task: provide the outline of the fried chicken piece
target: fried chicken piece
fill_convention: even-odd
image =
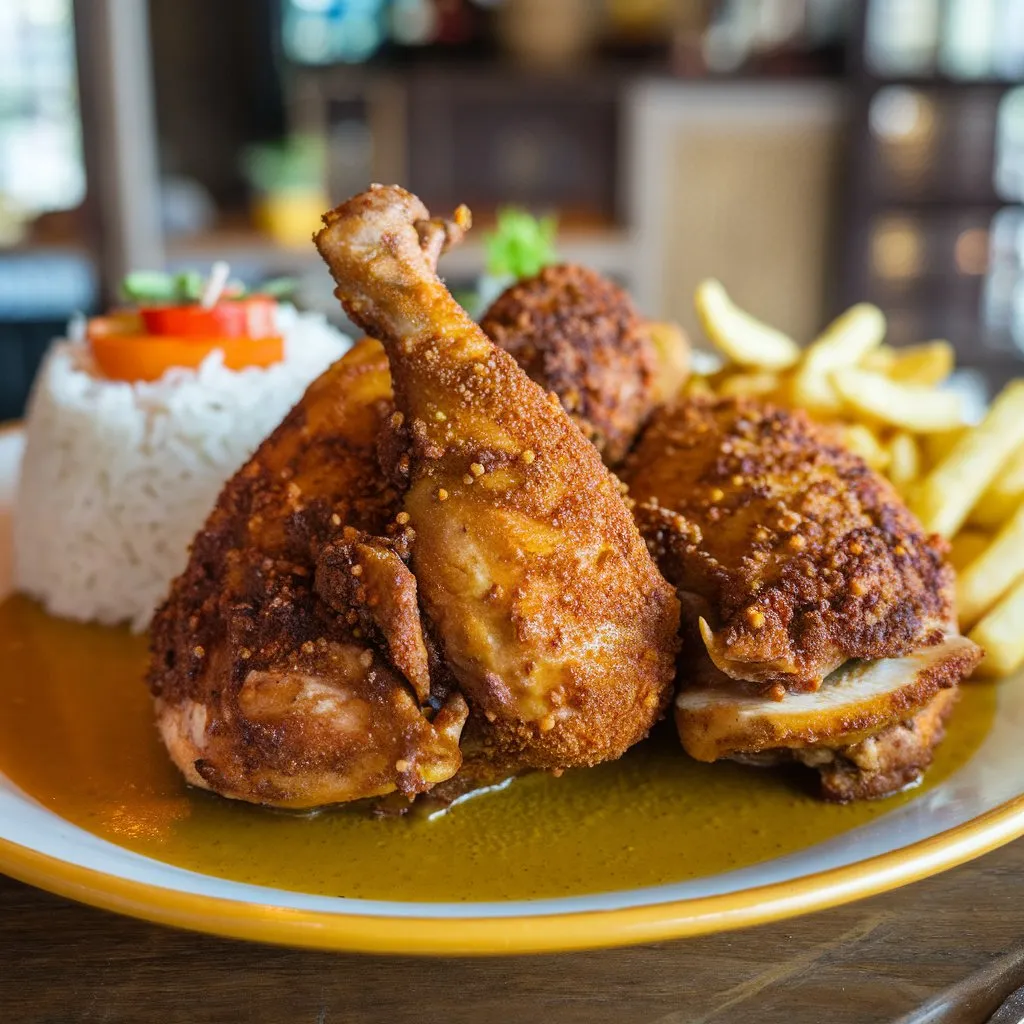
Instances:
[[[959,697],[959,687],[955,685],[940,691],[926,704],[903,719],[854,744],[833,746],[821,744],[806,747],[782,748],[749,755],[741,753],[732,754],[733,760],[759,767],[772,767],[793,763],[804,765],[818,772],[818,793],[823,799],[836,803],[846,803],[855,800],[884,798],[918,783],[934,759],[935,750],[945,737],[945,725]]]
[[[926,704],[912,715],[854,744],[836,749],[820,748],[793,752],[795,759],[819,771],[821,796],[831,802],[844,803],[854,800],[883,798],[918,783],[933,761],[935,750],[945,737],[945,725],[959,697],[958,685],[940,691]]]
[[[158,727],[172,758],[189,782],[233,798],[283,807],[305,808],[398,792],[410,797],[455,774],[461,763],[459,738],[468,710],[462,698],[431,678],[424,637],[416,607],[416,583],[401,556],[409,541],[395,519],[401,497],[377,466],[377,439],[392,411],[388,364],[378,343],[364,341],[313,383],[294,409],[225,488],[207,522],[193,543],[189,564],[152,622],[149,682],[156,701]]]
[[[623,471],[643,533],[665,576],[685,595],[684,606],[694,606],[704,644],[717,669],[753,689],[780,698],[788,691],[815,691],[829,673],[850,658],[872,659],[897,657],[942,641],[952,617],[953,577],[941,539],[927,536],[888,482],[842,446],[832,433],[800,412],[786,412],[747,399],[710,402],[693,400],[659,411]]]
[[[493,304],[481,319],[481,329],[500,347],[512,355],[532,380],[557,394],[563,406],[612,466],[624,457],[639,430],[659,400],[658,379],[659,359],[649,326],[639,317],[627,292],[597,273],[577,264],[546,267],[537,276],[514,283]]]
[[[472,709],[474,753],[482,777],[534,768],[556,771],[618,757],[649,730],[668,700],[674,673],[678,604],[670,586],[659,576],[613,479],[568,415],[467,317],[439,280],[430,257],[468,226],[468,212],[461,208],[453,222],[434,222],[418,199],[398,187],[376,187],[327,213],[316,243],[337,284],[336,293],[352,320],[383,342],[389,358],[398,414],[391,422],[397,441],[382,446],[391,476],[408,481],[402,507],[413,533],[410,562],[420,601],[447,666]]]
[[[708,660],[688,677],[675,702],[675,721],[686,751],[699,761],[728,758],[750,764],[772,765],[795,761],[819,771],[822,795],[836,801],[889,795],[915,780],[930,765],[934,749],[943,738],[943,725],[957,697],[959,680],[970,674],[981,658],[980,648],[962,636],[950,635],[941,643],[899,658],[849,662],[831,674],[818,692],[787,695],[782,701],[751,694],[735,682],[721,676]]]
[[[886,796],[915,781],[930,763],[960,683],[980,661],[981,649],[956,633],[952,605],[952,574],[939,539],[926,536],[889,484],[802,413],[783,412],[751,400],[693,401],[659,412],[625,468],[641,527],[666,576],[678,585],[683,609],[684,656],[674,718],[685,750],[699,761],[727,758],[758,765],[797,762],[818,770],[822,796],[835,801]]]

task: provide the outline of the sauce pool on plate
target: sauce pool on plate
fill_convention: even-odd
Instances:
[[[688,760],[668,726],[617,762],[567,772],[560,780],[540,774],[521,778],[502,791],[479,796],[432,820],[417,816],[376,819],[357,807],[300,816],[253,807],[189,789],[169,761],[156,733],[150,699],[143,681],[147,642],[122,630],[76,624],[50,617],[31,601],[16,596],[0,604],[0,772],[56,815],[132,851],[192,870],[238,881],[324,895],[407,901],[474,901],[559,897],[677,882],[739,868],[797,851],[874,820],[949,777],[982,744],[996,707],[994,684],[969,682],[922,787],[885,800],[839,806],[822,803],[806,787],[810,775],[756,769],[726,762],[709,765]]]

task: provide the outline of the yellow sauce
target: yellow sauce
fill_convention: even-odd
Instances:
[[[142,679],[146,659],[145,640],[119,630],[72,624],[49,617],[30,601],[17,597],[0,604],[0,769],[19,787],[59,815],[94,834],[160,861],[235,880],[319,894],[395,900],[496,900],[562,896],[680,881],[749,865],[798,850],[872,820],[914,798],[921,789],[882,801],[836,807],[811,797],[806,773],[758,770],[730,763],[700,764],[686,759],[668,727],[617,762],[555,778],[539,775],[519,779],[506,789],[467,801],[440,818],[370,818],[361,810],[345,809],[302,817],[236,803],[187,788],[168,760],[155,731],[150,700]],[[969,684],[922,789],[938,784],[967,760],[984,738],[994,714],[995,692],[991,683]]]

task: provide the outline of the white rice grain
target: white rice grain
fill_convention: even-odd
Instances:
[[[108,624],[128,622],[135,631],[144,630],[173,578],[185,568],[189,544],[214,505],[222,486],[280,421],[312,381],[349,347],[350,341],[317,316],[284,313],[285,360],[269,368],[225,369],[219,352],[213,354],[196,370],[173,370],[157,382],[132,384],[108,380],[97,374],[85,343],[58,341],[48,353],[32,391],[26,423],[26,445],[14,514],[15,583],[19,590],[41,601],[53,615]]]

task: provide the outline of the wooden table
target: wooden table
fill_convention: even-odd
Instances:
[[[367,1022],[461,1024],[564,1024],[694,1024],[698,1023],[865,1024],[896,1019],[1024,941],[1024,839],[951,872],[869,900],[803,918],[741,932],[636,948],[542,957],[445,960],[337,955],[258,946],[171,930],[85,908],[0,877],[0,1019],[5,1024],[57,1024],[95,1021],[205,1024],[209,1022],[355,1024]],[[986,1020],[988,1012],[933,1018],[934,1024]]]

